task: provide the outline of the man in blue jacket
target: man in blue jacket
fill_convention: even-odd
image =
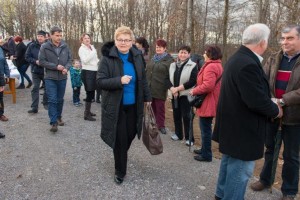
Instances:
[[[67,79],[67,75],[68,71],[72,64],[71,59],[71,54],[70,50],[68,46],[62,39],[62,29],[56,26],[53,26],[50,31],[50,40],[43,44],[40,49],[39,57],[38,57],[40,65],[45,68],[45,73],[44,78],[45,80],[46,92],[48,99],[48,113],[50,120],[51,129],[49,130],[52,132],[57,132],[58,128],[57,125],[62,126],[65,124],[62,120],[62,113],[64,100],[64,96],[66,87]]]
[[[31,92],[32,99],[31,110],[28,111],[28,113],[32,113],[33,114],[38,112],[39,98],[39,90],[40,84],[44,79],[44,69],[40,64],[39,59],[38,61],[38,56],[40,49],[41,45],[45,42],[46,38],[45,39],[46,33],[46,32],[41,30],[37,32],[37,40],[29,44],[29,45],[25,54],[25,58],[28,63],[30,63],[31,67],[32,76],[33,84],[33,88]]]

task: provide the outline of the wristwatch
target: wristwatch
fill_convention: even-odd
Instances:
[[[285,106],[285,103],[282,98],[280,100],[279,98],[279,103],[282,107]]]

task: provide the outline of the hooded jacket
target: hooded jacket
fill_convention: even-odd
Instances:
[[[101,137],[106,144],[113,148],[115,147],[115,144],[117,129],[118,118],[120,110],[120,106],[122,102],[123,94],[123,86],[121,82],[121,78],[124,74],[123,69],[123,63],[121,59],[118,54],[118,51],[116,47],[113,42],[108,42],[103,45],[101,50],[103,57],[100,62],[97,73],[97,84],[98,88],[102,89],[101,98],[102,96],[102,101],[101,106],[102,110],[101,115]],[[135,48],[131,48],[129,52],[129,61],[133,63],[135,70],[137,79],[136,80],[136,100],[137,134],[139,139],[140,139],[142,128],[142,123],[144,106],[144,102],[151,102],[151,97],[146,78],[145,71],[145,66],[143,56],[140,51],[136,50]]]
[[[45,68],[45,74],[44,78],[46,79],[59,80],[67,79],[67,74],[62,74],[62,72],[56,69],[59,64],[65,67],[65,69],[69,70],[72,64],[72,58],[70,50],[66,43],[62,40],[61,43],[59,47],[57,47],[53,44],[51,40],[49,40],[41,46],[38,58],[41,66]]]

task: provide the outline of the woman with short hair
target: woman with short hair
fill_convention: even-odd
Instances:
[[[213,119],[216,115],[217,106],[220,92],[221,82],[220,80],[223,72],[223,68],[221,62],[222,55],[221,51],[219,47],[215,45],[209,45],[205,47],[204,58],[205,62],[203,66],[199,72],[197,76],[197,82],[196,87],[191,90],[189,94],[194,95],[207,94],[200,108],[196,108],[196,115],[199,116],[199,124],[201,132],[201,138],[202,142],[201,149],[197,150],[193,151],[198,154],[193,158],[198,161],[202,161],[211,162],[212,160],[211,140],[212,136],[212,123]]]
[[[174,61],[170,54],[166,52],[167,48],[167,42],[161,38],[156,41],[156,52],[152,59],[148,62],[146,70],[147,78],[152,97],[152,107],[156,120],[157,125],[159,129],[162,134],[166,134],[167,132],[165,128],[165,103],[167,96],[168,85],[169,79],[169,72],[170,64]]]
[[[144,102],[147,102],[145,106],[150,106],[151,102],[151,96],[146,79],[145,66],[142,53],[137,49],[132,47],[134,36],[132,31],[129,27],[121,26],[115,31],[114,42],[106,42],[101,49],[103,57],[99,65],[97,76],[97,84],[100,89],[102,89],[101,118],[101,137],[106,144],[113,148],[115,167],[115,172],[114,181],[118,184],[122,183],[127,172],[127,163],[128,151],[132,142],[137,134],[140,139],[142,128],[143,113],[144,107]]]

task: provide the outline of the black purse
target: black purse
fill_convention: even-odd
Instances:
[[[188,94],[187,98],[190,106],[197,107],[195,108],[200,108],[204,100],[207,95],[207,93],[198,95],[191,96],[193,95]],[[216,86],[217,84],[220,80],[222,76],[222,74],[217,80],[215,84]]]

